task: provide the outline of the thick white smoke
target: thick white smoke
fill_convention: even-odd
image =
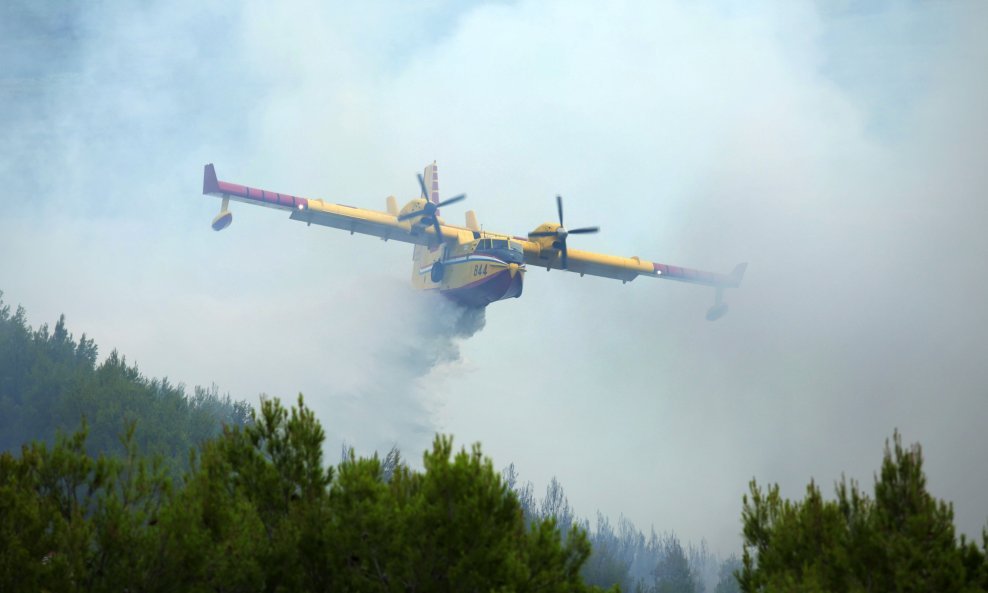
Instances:
[[[397,444],[413,462],[442,428],[437,415],[444,401],[435,391],[444,374],[455,373],[460,362],[460,343],[484,328],[486,310],[463,307],[436,293],[425,293],[414,290],[405,282],[392,277],[378,276],[365,279],[329,296],[323,305],[337,312],[346,312],[345,318],[336,314],[315,326],[307,340],[323,340],[322,353],[333,353],[317,392],[305,393],[309,402],[319,413],[330,437],[328,445],[335,447],[334,439],[345,441],[362,453],[383,452]]]

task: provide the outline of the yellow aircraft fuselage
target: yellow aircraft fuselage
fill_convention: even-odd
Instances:
[[[412,285],[419,290],[438,290],[444,295],[466,306],[482,307],[499,300],[521,296],[525,269],[523,248],[520,242],[505,238],[491,238],[479,233],[482,238],[472,238],[466,242],[444,243],[434,247],[415,245]]]

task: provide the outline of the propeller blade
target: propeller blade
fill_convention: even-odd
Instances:
[[[439,207],[455,203],[466,199],[466,194],[459,195],[438,203],[431,202],[431,196],[427,188],[422,174],[418,173],[417,178],[422,194],[422,198],[426,200],[424,207],[420,210],[415,211],[403,214],[397,217],[397,221],[403,221],[422,216],[433,216]],[[441,232],[438,222],[434,220],[437,235],[441,237]]]
[[[458,202],[463,200],[466,198],[466,194],[461,194],[459,195],[440,202],[436,204],[437,208]]]
[[[435,230],[437,242],[441,243],[443,241],[443,237],[440,225],[437,217],[433,217],[434,230]]]
[[[590,234],[599,232],[600,228],[596,226],[590,227],[585,227],[569,230],[563,225],[564,217],[562,198],[558,193],[556,197],[559,225],[555,230],[549,231],[537,231],[529,233],[528,237],[532,238],[543,237],[555,237],[557,240],[552,243],[553,248],[557,249],[560,254],[561,260],[561,269],[568,269],[568,258],[567,237],[571,234]]]
[[[575,229],[568,230],[568,234],[588,234],[595,233],[599,232],[600,228],[595,226],[596,227],[587,227]]]
[[[431,194],[427,191],[423,176],[421,173],[417,174],[418,179],[422,192],[422,197],[428,201],[431,201]]]

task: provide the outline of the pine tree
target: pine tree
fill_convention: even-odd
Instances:
[[[742,591],[870,591],[919,592],[984,591],[986,583],[984,569],[988,535],[981,550],[955,535],[951,504],[935,499],[927,490],[919,444],[906,449],[902,445],[900,435],[896,431],[891,446],[886,443],[881,472],[876,476],[873,498],[862,492],[856,483],[842,479],[836,486],[836,500],[826,501],[812,480],[802,501],[783,500],[776,484],[763,491],[753,480],[743,502],[744,549],[740,583]]]

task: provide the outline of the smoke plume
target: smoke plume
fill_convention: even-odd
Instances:
[[[323,351],[332,351],[338,358],[333,372],[326,376],[319,392],[305,394],[323,418],[331,441],[337,436],[365,454],[373,450],[383,452],[397,444],[413,460],[429,445],[435,433],[442,429],[436,416],[443,403],[435,386],[443,379],[436,376],[457,372],[461,361],[460,344],[481,330],[485,323],[485,310],[463,307],[436,293],[423,293],[392,277],[372,277],[331,296],[327,306],[347,312],[345,325],[338,318],[315,329],[329,343]]]

